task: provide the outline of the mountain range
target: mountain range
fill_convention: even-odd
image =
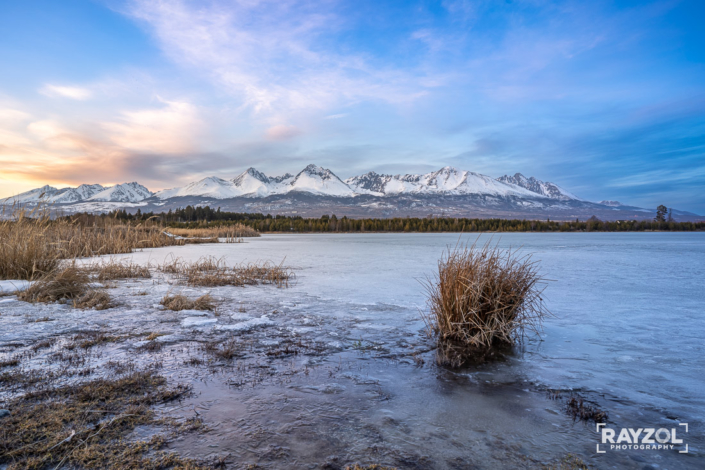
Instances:
[[[69,211],[99,212],[120,208],[160,211],[187,205],[209,205],[242,212],[262,212],[316,216],[337,211],[342,215],[390,217],[404,215],[420,216],[428,214],[475,217],[546,217],[577,218],[595,215],[608,219],[651,218],[652,211],[605,200],[597,203],[584,200],[555,184],[517,173],[496,178],[450,167],[424,174],[389,175],[372,172],[342,180],[330,170],[312,164],[295,175],[289,173],[273,178],[251,167],[231,180],[212,176],[179,187],[153,192],[137,182],[125,183],[107,187],[97,184],[83,184],[75,188],[56,188],[48,185],[1,200],[0,204],[34,205],[44,203]],[[674,214],[682,219],[698,218],[696,214],[674,210]]]

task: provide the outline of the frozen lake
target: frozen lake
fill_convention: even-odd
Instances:
[[[298,282],[288,289],[260,287],[210,289],[232,318],[251,322],[268,315],[256,338],[261,345],[282,340],[273,330],[284,331],[327,345],[328,351],[312,359],[299,357],[287,367],[304,367],[306,373],[283,383],[262,381],[250,389],[228,387],[228,378],[204,380],[196,399],[206,420],[224,424],[205,440],[175,442],[174,448],[191,456],[202,456],[206,445],[236,454],[258,455],[251,445],[242,442],[243,419],[269,435],[267,453],[280,447],[288,462],[296,461],[308,469],[327,459],[370,460],[406,468],[464,468],[476,461],[483,468],[519,467],[523,454],[545,463],[568,453],[575,453],[599,468],[702,468],[705,413],[705,314],[705,238],[704,234],[667,233],[503,234],[491,238],[502,247],[518,248],[534,257],[549,282],[544,296],[554,316],[547,319],[541,340],[534,338],[505,360],[452,372],[436,367],[418,310],[426,308],[422,280],[433,274],[442,251],[458,242],[458,234],[409,234],[267,235],[238,244],[220,244],[153,249],[118,257],[141,263],[162,263],[172,256],[194,261],[206,254],[225,259],[229,265],[264,259],[294,267]],[[672,427],[688,421],[690,454],[637,452],[594,453],[598,437],[593,426],[574,422],[562,412],[561,403],[547,399],[547,389],[575,391],[607,411],[614,427]],[[131,308],[141,316],[158,309],[153,300],[172,287],[153,282],[154,298],[99,313],[101,325],[129,319]],[[182,328],[196,327],[190,339],[220,331],[223,316],[206,321],[181,319]],[[133,281],[119,289],[148,288],[148,283]],[[6,331],[0,339],[15,342],[23,336]],[[165,364],[175,377],[190,377],[187,373]],[[246,305],[248,314],[238,313],[234,303]],[[462,235],[461,243],[477,239],[474,235]],[[426,361],[421,366],[410,357],[412,353]]]

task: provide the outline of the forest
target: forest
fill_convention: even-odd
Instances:
[[[595,217],[584,220],[563,221],[545,220],[460,218],[440,217],[414,218],[358,218],[338,217],[334,214],[315,218],[304,218],[300,216],[266,215],[259,213],[244,213],[228,212],[208,207],[187,207],[160,213],[142,213],[139,209],[133,214],[120,210],[96,216],[84,213],[70,216],[73,220],[81,220],[85,222],[94,217],[109,217],[121,220],[138,222],[150,219],[162,222],[165,226],[177,228],[193,228],[225,226],[238,223],[252,228],[262,233],[273,232],[315,233],[334,232],[526,232],[596,232],[673,231],[705,231],[705,221],[691,222],[632,220],[602,221]]]

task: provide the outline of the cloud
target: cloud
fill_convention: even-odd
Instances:
[[[204,123],[199,115],[197,107],[187,102],[163,101],[165,107],[122,112],[119,120],[102,124],[103,129],[107,131],[112,142],[123,148],[138,152],[171,153],[182,153],[193,151],[196,147],[197,136],[204,130]]]
[[[42,94],[49,97],[59,97],[68,98],[76,100],[88,100],[92,95],[92,91],[88,89],[79,87],[54,85],[50,84],[46,84],[38,91]]]
[[[350,52],[344,54],[326,46],[328,40],[334,38],[344,24],[344,20],[332,10],[335,3],[326,1],[310,2],[291,0],[275,0],[219,2],[159,1],[133,0],[125,13],[147,25],[168,57],[186,69],[199,72],[241,100],[241,108],[259,115],[280,117],[299,112],[318,112],[339,104],[369,99],[392,103],[404,103],[422,96],[423,89],[412,72],[371,64],[361,55]]]
[[[267,128],[266,134],[269,139],[276,140],[287,140],[295,137],[300,134],[301,134],[301,130],[294,126],[288,125],[278,125],[270,127],[268,130]]]

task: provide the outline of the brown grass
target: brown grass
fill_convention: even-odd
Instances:
[[[195,262],[189,263],[176,258],[160,267],[162,271],[179,275],[187,285],[202,287],[213,287],[230,285],[235,286],[266,284],[276,285],[278,287],[287,287],[296,279],[292,269],[281,264],[277,265],[269,261],[252,263],[244,263],[228,268],[223,258],[219,259],[211,256],[202,258]]]
[[[32,280],[42,276],[57,268],[62,259],[71,259],[109,254],[129,253],[136,249],[185,244],[182,240],[175,239],[164,234],[160,226],[150,220],[136,226],[122,223],[118,220],[97,218],[92,225],[82,224],[76,220],[66,219],[52,220],[47,213],[37,209],[29,212],[18,208],[11,214],[9,219],[0,221],[0,279],[19,279]]]
[[[104,310],[114,306],[110,296],[107,292],[100,290],[90,290],[80,297],[73,301],[73,306],[76,308],[87,309]]]
[[[74,308],[103,310],[113,306],[112,299],[105,291],[91,288],[89,276],[86,271],[78,268],[74,264],[57,268],[36,281],[27,289],[18,294],[18,299],[27,302],[54,302],[72,300]]]
[[[429,312],[423,315],[429,328],[439,339],[481,351],[487,351],[497,345],[510,345],[522,339],[528,329],[539,333],[543,319],[547,312],[541,296],[545,284],[538,271],[537,264],[528,256],[519,257],[516,251],[501,249],[488,243],[479,249],[474,245],[448,249],[439,262],[437,275],[426,282],[428,296]]]
[[[188,469],[205,468],[192,460],[182,459],[175,454],[156,451],[166,443],[158,436],[149,441],[135,442],[128,438],[137,426],[157,426],[166,424],[156,416],[151,406],[180,398],[188,391],[184,386],[168,387],[164,378],[149,372],[137,372],[118,379],[99,379],[88,383],[27,394],[9,403],[11,414],[3,419],[0,428],[0,466],[7,465],[8,470],[59,468],[129,468],[154,469],[175,468]]]
[[[88,274],[72,265],[66,267],[53,270],[43,276],[28,288],[18,294],[18,299],[23,301],[32,302],[54,302],[62,300],[75,300],[85,295],[88,290],[89,279]]]
[[[209,310],[211,311],[215,309],[215,305],[211,296],[208,294],[201,296],[194,300],[191,300],[182,295],[167,295],[159,302],[167,309],[175,311],[188,310]]]
[[[97,279],[101,281],[132,278],[151,278],[151,274],[148,268],[131,262],[122,262],[111,259],[107,262],[105,262],[88,266],[85,269],[95,274]]]
[[[183,237],[208,238],[221,238],[225,239],[227,243],[239,242],[241,238],[248,237],[258,237],[261,235],[256,230],[242,224],[238,223],[233,225],[209,227],[189,228],[179,228],[171,227],[166,230],[171,234]]]

